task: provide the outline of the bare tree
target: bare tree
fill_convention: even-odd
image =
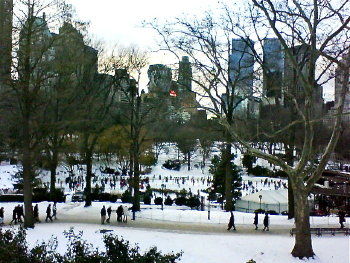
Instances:
[[[179,18],[159,24],[156,20],[147,24],[158,32],[162,39],[161,48],[176,54],[185,54],[190,56],[197,71],[192,80],[201,88],[197,90],[207,100],[206,109],[216,116],[217,121],[224,126],[228,136],[227,142],[236,141],[244,147],[247,153],[279,166],[288,174],[294,194],[295,209],[296,241],[291,255],[301,258],[314,256],[311,241],[308,196],[312,187],[320,177],[335,146],[341,131],[340,121],[343,110],[344,97],[348,84],[349,63],[346,63],[349,50],[348,27],[350,19],[348,13],[349,2],[345,0],[335,2],[317,0],[313,1],[295,0],[291,1],[251,0],[245,9],[240,4],[233,7],[223,6],[218,17],[208,12],[203,18]],[[272,123],[267,130],[256,122],[255,128],[249,125],[249,113],[241,117],[236,111],[239,105],[243,106],[251,98],[250,105],[254,105],[253,94],[258,98],[257,102],[267,100],[263,91],[263,79],[261,73],[267,70],[273,71],[270,65],[264,61],[261,51],[266,38],[275,38],[281,47],[285,64],[282,69],[285,73],[282,92],[285,99],[283,102],[286,107],[294,107],[296,116],[286,124]],[[331,79],[335,67],[343,68],[341,98],[336,112],[332,135],[324,147],[315,147],[316,127],[322,120],[316,108],[317,96],[320,96],[320,86]],[[298,151],[297,160],[291,163],[272,152],[268,153],[253,147],[252,141],[266,140],[266,138],[277,138],[280,134],[300,126],[302,136],[301,147],[297,149],[292,146],[292,152]],[[237,57],[230,60],[243,62],[246,55],[254,57],[256,71],[246,74],[250,65],[245,63],[235,63],[239,68],[233,68],[228,59],[231,54]],[[237,50],[235,43],[231,43],[231,38],[236,38],[243,48]],[[220,94],[226,92],[227,100]],[[253,85],[248,83],[253,78]],[[230,99],[236,103],[229,103]],[[232,74],[232,69],[237,71]],[[255,133],[249,132],[255,129]]]
[[[25,210],[25,227],[34,227],[34,223],[32,213],[32,191],[35,175],[36,177],[36,165],[39,161],[42,153],[41,143],[45,134],[45,111],[48,106],[47,96],[50,89],[50,84],[54,77],[51,63],[56,39],[50,32],[49,26],[51,21],[60,22],[67,10],[64,1],[28,0],[19,0],[15,2],[13,14],[13,30],[12,63],[13,67],[12,78],[6,88],[1,90],[1,96],[6,98],[6,102],[1,105],[10,117],[7,123],[7,127],[15,137],[11,139],[17,143],[11,145],[18,149],[18,157],[23,166],[23,187]]]

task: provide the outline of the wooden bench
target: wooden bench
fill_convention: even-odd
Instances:
[[[350,235],[350,231],[349,228],[310,228],[311,234],[314,234],[318,236],[322,236],[324,234],[330,234],[334,236],[336,234],[343,234],[347,236]],[[294,228],[290,230],[290,235],[292,236],[296,233],[296,229]]]

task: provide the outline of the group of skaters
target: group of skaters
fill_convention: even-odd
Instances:
[[[228,229],[226,230],[231,230],[232,228],[235,232],[236,230],[234,219],[234,215],[232,211],[229,212],[231,213],[228,225]],[[264,225],[263,231],[269,231],[269,215],[266,211],[263,221],[263,225]],[[255,230],[258,230],[258,223],[259,219],[258,212],[255,212],[253,224],[255,225]]]
[[[12,214],[12,219],[9,224],[11,225],[15,225],[18,223],[22,224],[24,221],[24,209],[23,205],[18,204],[18,205],[14,207]],[[56,202],[55,202],[52,207],[50,203],[46,209],[46,217],[45,221],[48,222],[48,220],[53,221],[53,219],[57,219],[57,209]],[[40,223],[41,221],[39,218],[39,208],[37,203],[33,208],[33,214],[34,222],[36,223]],[[4,207],[0,207],[0,226],[4,225]]]
[[[101,224],[110,223],[111,216],[112,210],[113,211],[110,205],[107,209],[106,209],[104,205],[103,206],[100,213],[101,215]],[[121,205],[115,210],[116,212],[117,218],[117,222],[127,222],[127,219],[126,210],[124,214],[124,209],[122,205]]]

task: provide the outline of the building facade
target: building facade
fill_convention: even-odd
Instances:
[[[11,71],[12,53],[11,55],[12,49],[12,30],[13,8],[13,0],[1,0],[0,3],[0,86],[4,84],[11,79]]]
[[[343,84],[344,78],[344,72],[345,71],[340,68],[339,67],[336,71],[335,84],[335,95],[334,108],[338,108],[340,102],[341,94],[342,96],[341,92],[344,82]],[[342,121],[349,129],[350,127],[350,81],[348,80],[346,93],[345,95],[344,108],[343,112]]]
[[[268,105],[279,105],[283,104],[283,74],[284,62],[282,48],[279,40],[275,38],[269,38],[263,40],[263,63],[262,67],[263,75],[263,97]]]

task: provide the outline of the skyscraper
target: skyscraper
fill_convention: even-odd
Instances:
[[[149,92],[163,93],[168,95],[171,89],[172,81],[172,72],[170,68],[162,64],[153,64],[155,65],[150,65],[148,71],[147,70],[149,81]]]
[[[339,106],[341,96],[341,92],[344,82],[343,84],[344,78],[344,69],[339,68],[338,67],[336,71],[335,84],[335,108],[338,108]],[[347,87],[347,88],[345,96],[344,107],[343,112],[347,114],[342,115],[342,120],[346,125],[350,125],[350,82],[346,83]]]
[[[178,85],[178,94],[179,96],[183,96],[187,95],[191,92],[192,88],[192,70],[190,61],[188,56],[183,56],[181,61],[179,63]]]
[[[11,54],[12,48],[12,28],[13,6],[13,0],[1,0],[0,3],[0,85],[1,85],[11,78],[11,64],[12,58]]]
[[[253,93],[253,85],[254,63],[254,55],[252,49],[254,45],[253,41],[249,39],[232,39],[232,53],[229,57],[229,75],[232,89],[235,96],[239,96],[241,98],[245,98],[250,97]]]
[[[281,103],[282,95],[282,91],[283,55],[280,42],[277,38],[272,38],[268,39],[264,39],[263,44],[263,92],[264,96],[268,101],[268,103],[273,105]]]
[[[244,39],[232,39],[232,52],[229,56],[229,88],[232,90],[227,94],[223,94],[222,98],[227,104],[227,108],[231,107],[229,104],[233,103],[232,108],[235,115],[239,115],[243,117],[248,117],[249,113],[250,103],[252,103],[252,99],[254,94],[253,86],[254,74],[254,67],[255,59],[253,51],[254,46],[254,42],[248,38]]]

